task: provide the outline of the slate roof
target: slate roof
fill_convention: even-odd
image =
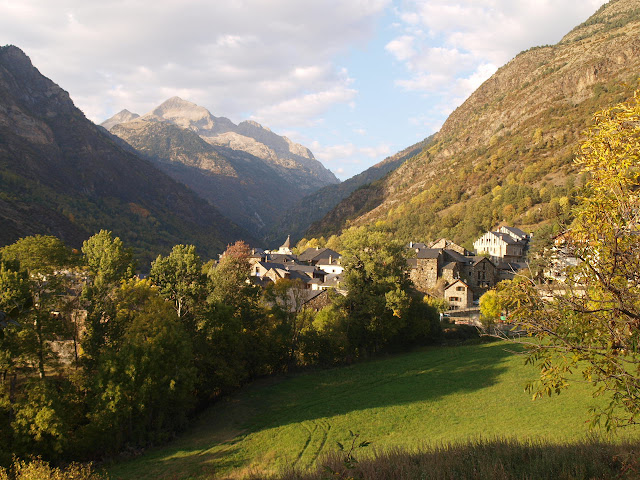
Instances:
[[[491,232],[495,235],[508,244],[517,244],[518,242],[512,237],[506,233],[498,232]]]
[[[500,228],[502,228],[510,232],[519,237],[525,237],[529,236],[525,232],[518,228],[516,227],[504,226]]]
[[[457,263],[458,262],[447,262],[442,268],[443,270],[447,269],[448,270],[452,270],[456,267]]]
[[[443,250],[437,249],[420,249],[417,253],[417,254],[416,258],[421,259],[434,259],[438,258],[441,254]]]
[[[500,262],[497,266],[499,270],[513,271],[517,271],[528,267],[529,266],[525,263],[515,262]]]
[[[461,283],[468,288],[470,288],[470,286],[465,282],[461,279],[456,279],[456,280],[445,287],[445,292],[458,283]]]
[[[448,257],[452,259],[455,262],[466,264],[466,263],[470,263],[471,260],[470,257],[465,256],[454,250],[446,249],[444,251]]]
[[[474,256],[472,257],[473,261],[473,264],[474,266],[481,262],[481,261],[486,260],[490,263],[495,267],[496,266],[488,257],[480,256]]]
[[[283,264],[274,262],[266,262],[261,261],[255,263],[260,265],[267,270],[274,269],[283,269],[285,268]]]
[[[267,258],[268,260],[272,262],[285,264],[286,263],[292,263],[296,261],[296,257],[294,255],[284,254],[269,254]]]
[[[327,248],[307,248],[303,253],[298,256],[298,260],[303,262],[307,262],[318,261],[321,259],[328,259],[329,257],[338,258],[342,256],[339,253],[331,249]]]

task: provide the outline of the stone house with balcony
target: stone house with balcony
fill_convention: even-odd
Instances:
[[[446,287],[444,293],[444,297],[449,304],[450,310],[464,309],[473,307],[474,293],[471,287],[460,278]]]

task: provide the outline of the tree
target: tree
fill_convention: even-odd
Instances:
[[[479,304],[480,308],[481,322],[485,330],[490,330],[501,315],[502,307],[498,293],[494,290],[489,290],[480,297]]]
[[[352,346],[361,354],[374,353],[387,345],[403,326],[405,322],[404,317],[410,305],[409,289],[411,284],[408,278],[403,246],[399,242],[392,240],[385,232],[369,230],[365,227],[348,230],[342,237],[343,247],[344,284],[347,294],[341,301],[341,307],[346,310],[347,322],[347,335]]]
[[[28,363],[36,366],[40,377],[44,378],[46,374],[45,365],[57,356],[51,351],[48,342],[55,339],[56,335],[65,331],[65,326],[58,314],[64,307],[66,290],[69,280],[64,270],[74,263],[70,252],[57,237],[37,235],[23,238],[12,244],[0,249],[0,254],[4,262],[11,262],[26,272],[26,276],[22,278],[28,282],[29,298],[24,298],[24,282],[21,287],[16,287],[17,278],[4,267],[3,282],[13,283],[13,288],[19,288],[21,292],[9,293],[9,297],[18,295],[20,305],[15,310],[20,327],[18,334],[22,359]]]
[[[271,362],[269,351],[271,347],[269,339],[270,333],[264,313],[259,305],[260,289],[251,283],[249,259],[251,252],[247,244],[239,241],[228,247],[221,257],[218,265],[209,269],[208,273],[210,293],[207,300],[211,308],[219,311],[224,310],[233,317],[233,321],[225,320],[226,327],[236,327],[240,336],[240,356],[246,361],[246,375],[250,377],[260,374],[265,374],[271,371]]]
[[[103,349],[94,381],[93,392],[97,396],[91,418],[101,433],[99,437],[106,441],[108,448],[120,448],[126,443],[136,443],[167,438],[169,433],[184,425],[192,400],[191,396],[195,374],[192,361],[192,346],[188,335],[171,305],[165,301],[148,281],[133,279],[125,283],[115,292],[116,316],[110,320],[118,326],[112,330],[118,332]]]
[[[151,266],[150,278],[159,288],[162,295],[173,302],[177,315],[181,318],[191,313],[201,300],[205,290],[205,276],[202,272],[202,262],[195,250],[195,246],[175,245],[168,256],[162,258],[160,254]]]
[[[245,322],[251,322],[254,317],[260,292],[258,288],[250,282],[250,267],[249,258],[251,253],[247,243],[238,240],[235,244],[228,246],[227,250],[223,253],[217,266],[209,270],[208,275],[212,285],[208,301],[212,303],[221,303],[229,306],[234,310],[234,314],[239,317]]]
[[[82,252],[84,253],[85,262],[94,276],[94,283],[99,285],[116,283],[123,279],[131,278],[135,272],[135,265],[133,261],[133,255],[131,250],[124,247],[123,243],[119,237],[112,238],[112,232],[104,230],[101,231],[83,242]]]
[[[114,305],[111,298],[112,291],[116,289],[121,281],[132,278],[135,272],[135,265],[131,250],[124,247],[123,243],[119,237],[113,238],[111,231],[102,230],[83,242],[82,251],[84,255],[84,260],[90,271],[92,279],[84,288],[82,294],[82,300],[87,311],[87,316],[85,324],[86,332],[83,341],[85,367],[89,370],[95,369],[94,362],[105,342],[110,326],[107,320],[115,315],[113,309]]]
[[[595,114],[595,123],[581,147],[577,163],[591,176],[586,186],[587,192],[574,210],[575,219],[565,236],[570,253],[580,260],[578,266],[567,269],[564,283],[545,286],[530,278],[511,283],[507,293],[512,307],[512,317],[539,339],[529,346],[529,360],[540,366],[540,381],[530,387],[535,396],[558,393],[569,385],[568,375],[574,370],[581,370],[584,379],[592,383],[596,394],[611,394],[608,408],[595,412],[594,423],[600,423],[609,428],[637,423],[640,412],[640,152],[640,96],[637,92],[634,100]]]
[[[287,368],[291,368],[295,362],[295,358],[298,352],[300,337],[303,329],[309,326],[311,322],[310,315],[306,314],[302,309],[307,297],[304,283],[299,279],[292,280],[286,279],[279,279],[276,283],[268,285],[264,295],[266,300],[271,306],[272,315],[276,318],[280,320],[278,331],[279,342],[286,352],[286,364]]]

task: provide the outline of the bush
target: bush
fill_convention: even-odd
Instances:
[[[37,458],[30,461],[24,461],[16,460],[9,470],[0,468],[0,480],[105,480],[108,478],[96,472],[90,464],[84,464],[72,463],[67,467],[62,469],[51,466],[40,458]]]
[[[453,324],[444,328],[443,329],[443,339],[446,341],[461,341],[480,338],[480,335],[477,327],[471,325],[461,324]]]

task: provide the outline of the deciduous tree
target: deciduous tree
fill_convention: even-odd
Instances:
[[[569,373],[580,369],[585,379],[594,385],[596,394],[609,393],[611,400],[608,407],[596,413],[595,422],[601,422],[608,427],[638,423],[640,412],[640,120],[640,97],[637,92],[634,100],[600,112],[595,117],[595,122],[581,148],[577,162],[590,176],[587,186],[587,195],[581,198],[575,212],[575,219],[566,235],[567,245],[571,254],[579,259],[578,266],[566,269],[566,282],[549,286],[539,285],[533,278],[512,283],[509,292],[513,317],[539,339],[530,349],[530,360],[540,365],[540,381],[531,387],[536,396],[558,392],[569,385]]]

